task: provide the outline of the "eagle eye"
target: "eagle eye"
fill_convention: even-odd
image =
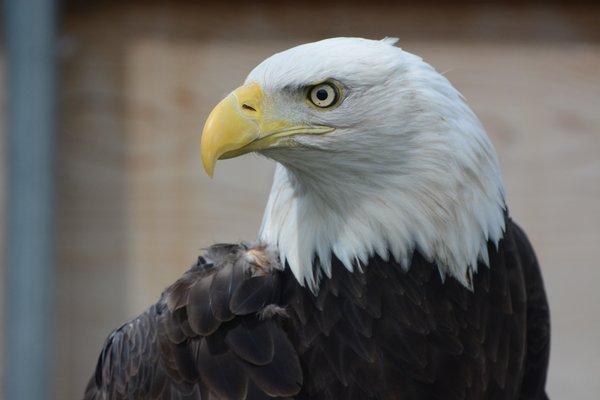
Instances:
[[[318,84],[310,88],[308,95],[308,97],[311,103],[320,108],[326,108],[336,104],[339,99],[339,90],[334,84],[327,82]]]

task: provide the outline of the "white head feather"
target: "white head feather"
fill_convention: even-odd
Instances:
[[[499,242],[504,230],[504,191],[496,154],[480,122],[448,80],[421,59],[394,46],[394,40],[377,41],[354,38],[336,38],[299,46],[274,55],[257,66],[245,81],[259,83],[271,101],[276,102],[281,118],[334,127],[335,131],[321,136],[307,135],[293,137],[297,146],[266,150],[261,153],[279,162],[260,232],[260,239],[278,250],[283,264],[287,263],[300,283],[315,289],[321,272],[313,273],[313,261],[317,256],[323,273],[330,276],[332,255],[337,257],[347,269],[362,268],[373,254],[387,259],[390,255],[405,268],[409,268],[412,253],[416,250],[429,260],[436,263],[443,278],[449,274],[468,287],[479,261],[488,263],[487,242]],[[308,105],[298,90],[327,80],[335,80],[343,86],[343,101],[336,108],[320,110]]]

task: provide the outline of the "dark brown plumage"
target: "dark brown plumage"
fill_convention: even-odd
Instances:
[[[373,257],[362,272],[349,272],[338,262],[334,262],[332,278],[322,280],[317,296],[300,286],[289,271],[277,269],[263,250],[242,245],[217,245],[210,248],[184,276],[166,290],[159,301],[140,316],[113,332],[106,341],[93,376],[86,390],[84,399],[266,399],[291,397],[303,399],[543,399],[549,350],[549,313],[538,264],[526,235],[508,218],[507,230],[498,247],[489,245],[490,267],[481,265],[473,278],[473,292],[450,277],[443,283],[435,266],[415,252],[409,271],[405,272],[396,263]]]

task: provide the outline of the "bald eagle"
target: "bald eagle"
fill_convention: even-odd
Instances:
[[[255,152],[277,162],[273,185],[256,243],[212,245],[148,310],[109,335],[85,393],[85,399],[471,399],[544,399],[550,335],[549,312],[539,265],[527,237],[509,216],[496,152],[479,121],[450,82],[419,57],[401,50],[392,39],[335,38],[299,46],[271,56],[251,71],[243,85],[224,98],[209,115],[201,137],[201,157],[207,173],[212,176],[216,161]]]

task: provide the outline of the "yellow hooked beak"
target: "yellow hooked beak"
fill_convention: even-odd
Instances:
[[[254,83],[239,87],[224,99],[212,110],[204,126],[201,141],[201,156],[204,167],[208,175],[212,177],[217,160],[236,157],[249,152],[291,145],[289,137],[298,134],[320,134],[331,132],[333,128],[322,126],[295,124],[283,119],[274,118],[275,113],[271,104],[267,104],[264,92],[258,84]]]

